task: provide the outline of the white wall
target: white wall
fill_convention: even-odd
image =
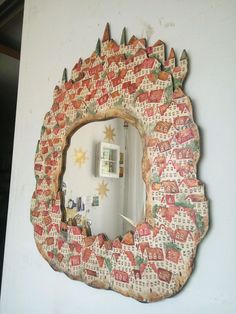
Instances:
[[[111,313],[175,313],[208,314],[235,313],[236,305],[235,265],[236,257],[236,233],[235,186],[236,122],[236,108],[234,99],[236,66],[235,57],[236,2],[228,0],[153,0],[145,1],[109,0],[97,1],[59,0],[49,1],[27,0],[25,6],[21,66],[11,187],[7,232],[1,302],[1,313],[5,314],[48,313]],[[91,288],[82,283],[70,280],[65,275],[54,272],[42,258],[37,251],[34,243],[32,226],[29,221],[31,196],[34,189],[33,161],[36,145],[44,115],[51,107],[53,87],[61,80],[62,71],[65,66],[72,68],[79,57],[86,58],[95,48],[97,37],[102,36],[104,26],[108,20],[111,24],[112,37],[118,41],[124,25],[128,27],[128,35],[147,36],[151,44],[159,38],[165,41],[169,47],[175,47],[178,56],[183,47],[187,49],[191,62],[191,71],[186,83],[185,90],[193,100],[195,116],[201,130],[203,148],[200,166],[200,177],[206,184],[211,206],[211,228],[199,249],[195,271],[183,292],[170,299],[152,304],[143,304],[110,291],[99,290]]]

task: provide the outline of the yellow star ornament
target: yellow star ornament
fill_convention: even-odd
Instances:
[[[115,133],[115,129],[111,127],[111,125],[107,126],[105,126],[104,135],[105,133],[104,140],[107,140],[109,142],[114,142],[114,139],[116,135]]]
[[[95,190],[97,190],[100,197],[102,198],[107,197],[107,193],[109,190],[107,186],[108,186],[108,183],[105,183],[103,180],[102,183],[99,183],[98,188]]]
[[[82,167],[82,164],[83,166],[88,158],[86,154],[86,151],[83,151],[80,147],[79,149],[75,149],[74,157],[74,161],[76,165],[77,163],[79,167]]]

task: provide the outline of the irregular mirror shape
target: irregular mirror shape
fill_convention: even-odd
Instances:
[[[94,287],[110,289],[143,302],[151,302],[172,296],[181,290],[191,274],[198,245],[208,230],[208,206],[203,185],[197,176],[197,163],[200,155],[199,132],[193,118],[191,101],[183,91],[182,86],[188,71],[188,58],[184,50],[177,65],[174,49],[170,49],[169,57],[165,57],[165,44],[159,40],[152,46],[146,47],[146,40],[132,37],[126,45],[125,31],[123,31],[120,45],[110,38],[109,26],[107,24],[101,44],[98,40],[95,52],[88,58],[83,61],[79,60],[72,70],[71,78],[68,82],[65,70],[61,86],[55,86],[52,108],[45,116],[36,152],[35,167],[36,186],[32,197],[31,210],[31,220],[34,227],[35,242],[41,254],[55,270],[63,272],[71,278],[82,281]],[[76,130],[89,123],[113,118],[120,118],[135,126],[141,137],[143,145],[142,174],[146,189],[145,218],[136,224],[134,230],[126,233],[121,237],[110,240],[102,233],[93,236],[88,225],[75,226],[68,223],[64,207],[65,197],[62,181],[65,164],[65,157],[68,140]],[[82,146],[76,161],[82,166],[87,159]],[[99,189],[104,194],[108,193],[109,187],[104,179]],[[113,177],[117,176],[116,168],[106,166],[106,173],[110,172]],[[112,161],[116,150],[114,146],[109,146],[112,151]],[[78,207],[82,207],[82,202],[78,202]],[[98,200],[94,198],[95,206]]]
[[[81,227],[85,225],[90,228],[92,236],[101,233],[105,233],[110,239],[114,239],[130,230],[134,230],[134,226],[137,222],[144,221],[146,193],[145,185],[142,176],[142,164],[143,146],[140,135],[135,127],[121,119],[115,119],[89,123],[82,127],[71,137],[69,147],[66,154],[65,172],[63,176],[62,187],[64,195],[64,206],[66,221],[68,225]],[[117,177],[113,175],[114,171],[113,167],[117,167],[118,172]],[[101,166],[101,170],[99,174],[99,166]]]

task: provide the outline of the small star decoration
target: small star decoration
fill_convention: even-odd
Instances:
[[[115,129],[111,127],[111,125],[107,126],[105,126],[104,135],[105,133],[104,140],[107,140],[109,142],[114,142],[114,139],[116,135],[115,133]]]
[[[85,163],[88,158],[86,154],[86,151],[83,151],[80,147],[79,149],[75,149],[74,158],[75,163],[78,164],[79,168],[80,167],[84,164],[85,164]]]
[[[99,196],[101,196],[101,198],[107,197],[107,193],[109,190],[107,186],[108,186],[108,183],[105,183],[103,179],[102,183],[99,183],[98,188],[96,189],[98,192]]]

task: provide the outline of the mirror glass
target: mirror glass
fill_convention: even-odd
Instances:
[[[123,234],[134,228],[123,216],[124,216],[136,223],[142,221],[144,217],[145,207],[146,191],[144,182],[142,178],[142,166],[143,146],[141,138],[137,129],[133,126],[122,119],[115,118],[109,120],[92,122],[82,127],[71,137],[69,147],[66,155],[65,170],[62,181],[62,187],[64,198],[64,203],[66,220],[69,225],[85,226],[90,228],[92,236],[103,232],[111,239]]]

